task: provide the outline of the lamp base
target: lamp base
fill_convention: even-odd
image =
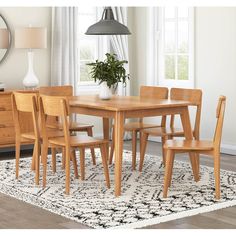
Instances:
[[[28,54],[28,70],[26,75],[24,79],[23,80],[23,84],[25,89],[29,90],[36,89],[38,87],[39,83],[39,81],[37,77],[34,72],[33,66],[33,62],[34,56],[33,51],[29,51]]]

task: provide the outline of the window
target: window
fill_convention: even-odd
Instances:
[[[157,62],[158,66],[157,71],[157,75],[159,80],[159,84],[162,85],[172,87],[194,87],[194,78],[193,67],[194,61],[193,38],[193,8],[183,7],[165,7],[163,8],[158,8],[157,12],[156,25],[156,35],[158,35],[157,40]]]
[[[78,28],[78,37],[79,41],[78,43],[79,51],[78,56],[79,54],[79,63],[80,61],[79,70],[79,79],[78,84],[81,85],[95,85],[95,84],[89,73],[91,68],[85,64],[90,63],[88,62],[93,62],[97,59],[102,59],[107,51],[106,42],[106,37],[100,36],[84,35],[88,27],[93,24],[100,20],[102,13],[102,8],[96,7],[79,7]]]

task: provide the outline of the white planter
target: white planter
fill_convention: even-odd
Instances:
[[[100,91],[99,95],[100,99],[107,100],[111,98],[112,94],[111,89],[108,87],[106,82],[102,82],[100,85]]]

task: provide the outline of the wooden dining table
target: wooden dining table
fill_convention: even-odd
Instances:
[[[122,177],[122,167],[123,145],[124,124],[125,118],[140,118],[176,114],[180,115],[183,128],[186,139],[193,139],[193,135],[191,127],[190,118],[188,108],[192,104],[187,101],[165,99],[161,100],[145,98],[142,98],[138,96],[114,96],[109,100],[102,100],[96,95],[83,95],[79,96],[74,96],[69,99],[70,112],[74,113],[102,117],[103,119],[103,129],[104,139],[109,139],[109,119],[114,118],[115,144],[115,196],[120,196],[122,192],[121,189],[122,185],[121,181]],[[189,154],[195,181],[199,181],[199,163],[198,156],[192,153]]]

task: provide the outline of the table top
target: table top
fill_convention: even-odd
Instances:
[[[112,111],[125,111],[134,110],[160,108],[180,107],[192,105],[190,102],[186,101],[175,100],[165,99],[158,100],[156,99],[145,98],[138,96],[114,96],[109,100],[104,100],[100,99],[98,95],[83,95],[79,96],[75,96],[71,97],[69,101],[69,105],[72,107],[80,107],[87,108],[102,109]]]

